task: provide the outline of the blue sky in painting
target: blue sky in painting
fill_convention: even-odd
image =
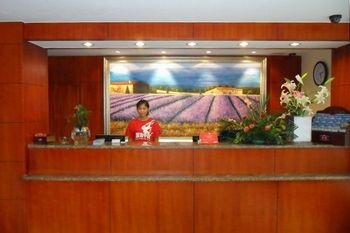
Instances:
[[[114,63],[110,64],[110,76],[111,82],[129,81],[139,81],[147,83],[151,86],[176,86],[184,88],[208,87],[218,85],[226,85],[238,87],[260,87],[260,70],[259,63],[241,63],[223,62],[211,63],[189,62],[152,62],[138,62],[136,61],[131,63]]]

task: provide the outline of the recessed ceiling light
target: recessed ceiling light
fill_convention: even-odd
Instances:
[[[248,42],[244,41],[242,43],[241,41],[239,45],[242,47],[244,47],[248,46]]]
[[[166,54],[166,51],[161,51],[162,54]]]
[[[301,43],[297,42],[292,42],[294,43],[290,43],[289,45],[295,47],[301,45]]]
[[[81,45],[84,45],[86,47],[92,47],[94,44],[90,42],[86,41],[88,42],[85,42]]]
[[[116,50],[115,53],[119,54],[122,53],[118,50]]]
[[[197,43],[195,42],[188,42],[187,45],[193,47],[197,45]]]
[[[251,51],[252,54],[256,54],[256,51]]]
[[[209,50],[206,51],[207,54],[211,54],[211,51]]]
[[[142,47],[146,44],[145,43],[141,41],[137,41],[139,42],[136,42],[136,46],[138,47]]]

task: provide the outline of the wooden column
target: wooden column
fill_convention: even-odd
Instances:
[[[26,160],[26,147],[28,143],[32,141],[33,134],[37,132],[42,132],[46,133],[48,130],[48,96],[47,73],[47,56],[45,50],[36,46],[23,41],[23,23],[0,23],[0,32],[1,36],[0,41],[0,113],[0,210],[0,232],[5,233],[17,233],[26,232],[24,216],[25,207],[24,202],[25,197],[24,192],[24,183],[21,177],[25,174]]]

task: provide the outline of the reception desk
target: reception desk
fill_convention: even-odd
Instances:
[[[27,181],[27,211],[28,229],[29,233],[46,232],[67,232],[174,233],[225,233],[274,232],[278,233],[301,232],[338,232],[350,232],[350,223],[348,219],[350,215],[350,147],[307,144],[279,146],[225,145],[200,145],[189,143],[163,143],[155,146],[93,146],[29,145],[29,153],[27,175],[23,177]]]

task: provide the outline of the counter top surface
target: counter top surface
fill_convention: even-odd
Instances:
[[[209,176],[70,176],[64,175],[66,176],[57,175],[53,176],[47,175],[26,175],[22,178],[27,181],[71,181],[103,182],[238,182],[271,181],[314,181],[337,180],[350,180],[350,174],[328,174],[314,174],[310,175],[304,174],[306,175],[245,175],[241,176],[237,175],[225,175],[217,176],[213,175]]]
[[[153,145],[131,145],[127,144],[121,145],[114,145],[108,144],[96,146],[91,144],[87,145],[75,145],[67,144],[69,145],[55,144],[29,144],[27,148],[46,148],[69,149],[127,149],[125,148],[132,149],[191,149],[239,149],[246,148],[259,149],[290,148],[349,148],[350,146],[341,146],[326,144],[318,144],[309,142],[305,143],[295,143],[283,145],[264,145],[242,144],[231,144],[227,143],[211,144],[201,144],[186,142],[163,142]]]

